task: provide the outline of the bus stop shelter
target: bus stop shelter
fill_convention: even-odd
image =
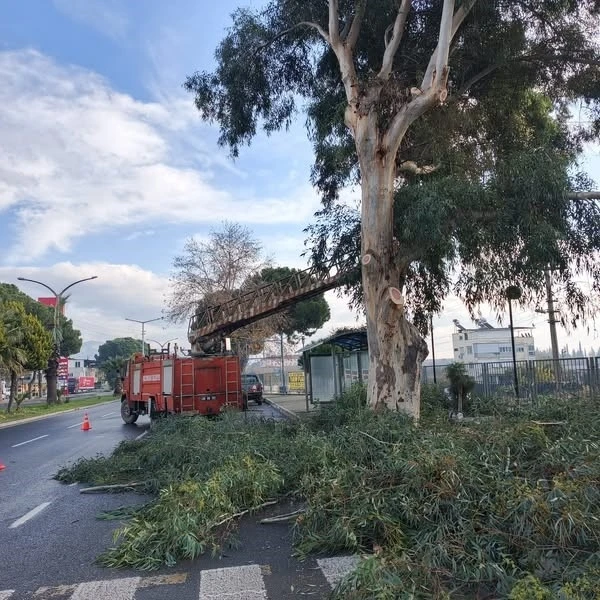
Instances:
[[[302,354],[305,380],[308,384],[306,388],[307,403],[313,404],[328,402],[333,400],[355,383],[364,383],[368,377],[368,352],[366,328],[362,327],[338,332],[327,338],[304,347]]]

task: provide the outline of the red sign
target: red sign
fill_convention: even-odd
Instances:
[[[68,376],[68,358],[66,357],[60,357],[59,359],[58,370],[58,377],[61,378],[67,378]]]
[[[41,297],[37,299],[39,303],[40,303],[46,306],[53,308],[56,306],[56,297]],[[64,309],[65,307],[64,302],[60,309],[62,314],[64,315]]]
[[[78,388],[80,391],[86,389],[94,389],[95,387],[95,378],[92,376],[82,376],[78,378]]]

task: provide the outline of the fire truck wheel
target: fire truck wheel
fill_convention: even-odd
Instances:
[[[128,403],[126,399],[121,402],[121,414],[123,421],[127,424],[133,424],[137,421],[138,417],[138,413],[133,412],[130,408]]]

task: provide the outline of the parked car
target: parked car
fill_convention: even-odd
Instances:
[[[246,403],[249,400],[253,400],[260,406],[263,402],[263,386],[258,376],[254,374],[244,374],[242,377],[242,392]]]

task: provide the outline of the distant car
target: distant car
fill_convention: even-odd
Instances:
[[[245,401],[252,400],[256,402],[260,406],[263,402],[263,387],[261,382],[257,375],[253,374],[242,375],[242,391]]]

